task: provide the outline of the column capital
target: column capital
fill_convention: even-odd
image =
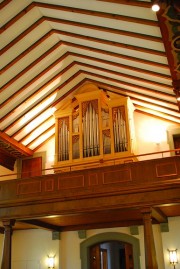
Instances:
[[[15,225],[15,220],[10,219],[10,220],[5,219],[1,221],[3,222],[2,223],[4,227],[7,226],[11,226],[11,227]]]

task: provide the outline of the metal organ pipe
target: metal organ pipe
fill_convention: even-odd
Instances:
[[[127,150],[127,145],[126,128],[126,123],[123,117],[122,113],[119,108],[116,113],[115,119],[113,125],[114,134],[114,138],[115,152],[122,152]]]
[[[83,147],[84,157],[86,157],[95,156],[99,154],[99,133],[98,116],[96,113],[96,112],[91,103],[89,104],[88,104],[85,115],[83,118],[83,136],[84,134],[83,141]]]
[[[69,159],[69,134],[68,127],[66,123],[65,119],[63,119],[62,122],[59,132],[59,157],[60,161],[64,161]]]

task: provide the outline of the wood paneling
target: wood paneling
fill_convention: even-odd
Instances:
[[[156,223],[167,222],[167,216],[173,216],[180,215],[180,180],[180,160],[178,156],[175,156],[166,158],[111,166],[57,174],[16,180],[0,181],[0,194],[1,198],[0,205],[0,219],[20,219],[25,221],[28,219],[27,228],[30,224],[50,229],[56,226],[63,231],[95,228],[124,226],[141,225],[142,223],[141,209],[145,207],[154,207],[153,222]],[[166,164],[172,163],[176,166],[178,174],[166,176]],[[164,166],[165,172],[161,172],[162,178],[157,177],[156,172],[157,164],[162,170]],[[106,184],[104,184],[103,176],[106,172]],[[126,177],[125,182],[120,180]],[[56,217],[47,218],[52,215]]]

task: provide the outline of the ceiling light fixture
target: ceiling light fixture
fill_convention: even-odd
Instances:
[[[174,8],[177,12],[180,12],[180,1],[178,0],[154,0],[152,5],[152,9],[154,12],[158,12],[160,9],[162,5],[162,4],[166,4],[166,6],[170,6]]]
[[[161,5],[160,1],[154,1],[152,6],[152,10],[155,12],[158,12],[160,9],[160,3]]]

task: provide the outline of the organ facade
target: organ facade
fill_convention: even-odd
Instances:
[[[117,95],[107,96],[106,91],[99,89],[95,84],[86,84],[76,93],[72,99],[62,106],[59,110],[55,112],[56,124],[56,145],[55,156],[56,156],[54,168],[58,171],[60,170],[64,171],[80,169],[91,167],[97,167],[100,165],[111,165],[115,163],[123,162],[134,161],[135,144],[134,123],[133,116],[134,108],[130,99],[126,97],[120,97]]]

